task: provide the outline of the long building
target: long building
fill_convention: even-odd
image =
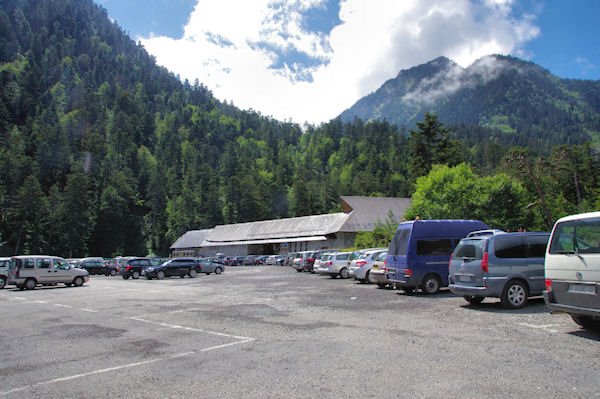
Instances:
[[[391,213],[396,221],[400,222],[413,199],[405,198],[342,196],[341,199],[343,212],[337,213],[252,222],[216,226],[212,229],[187,231],[171,247],[172,256],[203,256],[208,257],[220,254],[231,256],[278,254],[308,250],[327,249],[339,249],[353,246],[356,234],[361,231],[373,231],[378,222],[384,223]]]

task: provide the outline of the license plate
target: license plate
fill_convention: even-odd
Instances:
[[[377,270],[378,268],[378,266],[377,265],[373,265],[372,269],[373,269]]]
[[[459,275],[458,277],[458,281],[465,282],[469,282],[471,281],[471,277],[469,276],[463,275]]]
[[[568,293],[572,293],[596,294],[596,287],[597,286],[593,285],[569,284],[568,288]]]

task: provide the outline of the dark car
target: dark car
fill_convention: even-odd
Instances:
[[[313,269],[315,261],[319,256],[319,252],[317,251],[312,251],[314,252],[309,252],[304,254],[301,262],[302,268],[304,272],[309,272],[314,273]]]
[[[103,258],[83,258],[76,267],[83,269],[88,271],[90,275],[98,275],[113,276],[117,275],[118,269],[105,262]]]
[[[185,258],[174,258],[166,261],[158,266],[149,266],[142,271],[142,274],[149,280],[156,278],[160,280],[164,279],[165,277],[178,276],[183,279],[186,275],[191,278],[195,278],[197,274],[201,269],[200,262],[194,258]]]
[[[151,266],[151,262],[150,258],[140,257],[129,257],[123,264],[119,269],[119,273],[124,279],[128,279],[130,276],[134,279],[138,279],[144,269]]]

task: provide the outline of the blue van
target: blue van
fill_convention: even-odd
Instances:
[[[426,294],[436,294],[442,286],[448,286],[448,269],[450,257],[455,247],[461,239],[466,237],[469,232],[491,229],[481,221],[473,220],[414,220],[400,223],[390,244],[386,262],[387,273],[389,282],[407,293],[419,288]]]

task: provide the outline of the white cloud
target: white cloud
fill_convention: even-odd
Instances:
[[[341,0],[339,17],[342,22],[328,35],[307,30],[304,15],[307,10],[322,6],[323,0],[199,0],[180,40],[163,37],[138,38],[161,65],[193,82],[196,78],[212,90],[217,98],[232,101],[243,109],[251,108],[280,119],[317,123],[334,117],[403,69],[423,63],[444,55],[465,67],[480,57],[491,53],[518,54],[523,44],[540,34],[530,15],[511,16],[512,0],[487,0],[483,3],[464,0]],[[311,62],[295,64],[287,54],[300,54]]]

